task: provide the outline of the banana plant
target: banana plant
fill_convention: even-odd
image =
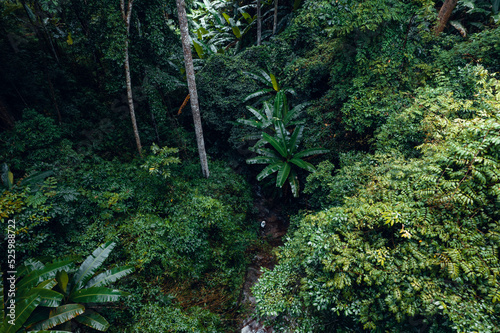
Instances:
[[[17,270],[18,281],[16,282],[15,317],[9,316],[9,307],[4,308],[0,329],[2,333],[12,333],[29,332],[33,333],[56,332],[67,332],[67,330],[50,330],[56,326],[65,325],[70,327],[70,323],[73,319],[79,323],[100,331],[106,331],[109,326],[107,320],[98,313],[82,304],[113,302],[128,294],[119,290],[111,289],[105,287],[134,271],[132,266],[119,267],[96,274],[99,269],[116,244],[109,242],[98,247],[76,270],[73,258],[61,260],[48,264],[35,260],[29,260]],[[7,304],[12,303],[9,298]]]
[[[57,286],[64,296],[63,304],[50,311],[49,318],[38,323],[33,329],[46,330],[70,321],[74,319],[78,323],[85,325],[100,331],[106,331],[109,326],[109,324],[105,318],[95,311],[86,308],[81,303],[105,303],[118,301],[122,297],[129,294],[119,290],[107,288],[106,286],[131,273],[135,269],[131,266],[125,266],[112,269],[99,274],[95,275],[105,260],[116,245],[117,243],[109,242],[100,246],[90,255],[85,260],[74,274],[70,277],[66,270],[59,271],[55,278],[57,282]]]
[[[13,298],[8,298],[5,309],[2,314],[3,321],[0,324],[0,332],[9,333],[24,332],[28,329],[30,333],[41,333],[48,332],[57,333],[68,332],[64,331],[30,330],[37,321],[44,316],[44,309],[57,307],[65,296],[57,291],[52,290],[57,284],[55,278],[58,272],[65,269],[71,269],[74,265],[73,260],[64,260],[45,265],[37,260],[31,260],[17,269],[17,276],[18,280],[15,284],[16,288],[15,297],[15,303]],[[15,304],[15,310],[15,314],[11,313],[9,308],[11,304]],[[2,305],[4,304],[3,295],[1,291],[0,296]],[[7,295],[11,297],[10,288]],[[8,276],[6,281],[10,281],[10,276]]]
[[[280,188],[288,181],[294,197],[298,197],[300,189],[297,173],[298,170],[303,169],[311,172],[315,171],[315,167],[310,163],[304,160],[303,158],[328,152],[328,150],[319,148],[314,148],[302,150],[298,150],[300,142],[302,138],[304,129],[304,125],[300,125],[296,126],[292,133],[286,130],[284,123],[281,119],[273,120],[275,135],[273,136],[265,132],[262,133],[262,143],[257,143],[251,150],[260,155],[246,160],[248,164],[268,164],[257,176],[257,180],[259,181],[277,172],[276,181],[276,186]]]

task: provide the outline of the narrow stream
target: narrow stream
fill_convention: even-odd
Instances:
[[[260,188],[256,188],[256,192],[255,206],[258,210],[254,223],[259,224],[260,230],[260,235],[264,241],[264,246],[259,247],[253,255],[252,261],[247,270],[243,291],[242,304],[248,305],[250,315],[243,321],[241,333],[269,333],[274,332],[273,328],[266,326],[262,323],[255,320],[252,315],[255,309],[256,301],[251,292],[251,288],[257,281],[262,274],[262,267],[273,269],[276,263],[276,259],[272,251],[277,247],[283,244],[282,238],[286,234],[289,223],[281,214],[281,206],[277,203],[265,198],[261,195]]]

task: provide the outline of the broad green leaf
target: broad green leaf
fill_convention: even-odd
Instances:
[[[248,23],[252,23],[253,20],[252,19],[251,15],[246,12],[242,11],[241,13],[243,17],[247,20]]]
[[[15,318],[14,325],[12,325],[8,322],[12,320],[8,315],[8,309],[6,308],[7,315],[3,322],[3,333],[12,333],[17,332],[18,329],[22,327],[31,314],[40,303],[40,297],[37,295],[31,295],[31,296],[19,302],[16,302],[15,314]],[[10,301],[6,304],[8,305]]]
[[[25,263],[18,268],[16,276],[20,278],[26,275],[35,270],[40,270],[44,268],[45,266],[41,261],[33,259],[29,259],[25,261]]]
[[[238,122],[245,125],[256,128],[261,129],[263,128],[262,124],[263,123],[257,120],[245,119],[238,119],[237,122]],[[259,136],[260,138],[260,135]]]
[[[260,155],[261,155],[273,158],[277,160],[281,160],[281,157],[279,156],[273,151],[269,149],[265,148],[256,148],[255,146],[251,148],[248,149]]]
[[[273,110],[269,102],[265,101],[263,104],[263,108],[266,115],[269,120],[273,118]]]
[[[42,172],[36,172],[27,177],[22,180],[20,184],[24,186],[26,185],[30,185],[40,183],[45,179],[51,176],[55,173],[52,171],[44,171]]]
[[[282,119],[286,116],[285,107],[287,103],[286,97],[284,93],[280,92],[279,91],[276,95],[274,103],[274,116],[277,118]]]
[[[76,290],[80,288],[87,283],[109,255],[117,243],[109,242],[98,247],[81,265],[78,271],[75,273],[71,282],[71,293]]]
[[[57,272],[61,270],[67,270],[72,268],[73,264],[73,260],[66,260],[64,261],[58,262],[46,265],[43,269],[37,270],[32,271],[17,283],[17,287],[18,291],[22,291],[24,289],[28,289],[36,285],[45,280],[55,278]]]
[[[279,119],[275,119],[273,122],[275,128],[276,136],[277,139],[287,151],[287,155],[283,157],[289,157],[290,151],[288,143],[288,137],[289,133],[288,132],[285,128],[283,122]]]
[[[247,159],[246,162],[248,164],[267,164],[276,163],[278,159],[274,158],[265,156],[258,156],[256,157]]]
[[[303,103],[296,106],[290,110],[289,111],[283,119],[285,126],[288,126],[289,123],[303,112],[303,110],[311,103],[305,102],[307,103]]]
[[[63,270],[64,271],[59,271],[56,275],[56,279],[58,283],[59,286],[64,293],[66,293],[67,289],[67,285],[69,281],[69,278],[67,272]]]
[[[309,156],[323,154],[328,152],[330,151],[326,149],[316,148],[311,148],[309,149],[304,150],[300,152],[299,152],[292,157],[295,158],[301,158]]]
[[[262,89],[245,97],[245,99],[243,101],[245,102],[253,98],[257,97],[262,96],[269,93],[273,91],[272,89]]]
[[[53,287],[57,285],[57,281],[54,279],[50,279],[45,281],[44,281],[40,283],[37,287],[38,288],[48,289],[52,289]]]
[[[299,195],[299,183],[298,178],[294,170],[292,169],[288,178],[292,193],[294,197],[298,197]]]
[[[287,156],[287,151],[286,149],[281,142],[280,142],[273,137],[266,133],[263,133],[263,139],[272,145],[278,152],[282,157],[286,158]]]
[[[313,172],[315,171],[315,167],[310,163],[298,158],[295,157],[289,160],[289,162],[290,162],[301,168],[311,172]]]
[[[265,71],[261,70],[260,69],[259,74],[258,74],[250,72],[245,72],[245,71],[242,73],[262,83],[270,88],[272,88],[272,82],[270,77]],[[271,89],[272,92],[275,89]]]
[[[277,187],[283,188],[282,187],[289,175],[291,170],[291,167],[289,163],[283,162],[283,164],[282,166],[278,171],[276,182]]]
[[[128,295],[128,294],[119,290],[111,289],[104,287],[91,287],[93,288],[82,289],[77,291],[73,293],[69,296],[69,301],[80,303],[98,303],[113,302],[118,301],[120,297]]]
[[[266,119],[266,117],[260,111],[255,108],[251,106],[246,106],[247,110],[249,110],[255,117],[261,121],[265,121]]]
[[[284,162],[282,161],[280,161],[269,165],[262,170],[257,176],[257,180],[259,181],[265,178],[275,172],[279,170],[282,166]]]
[[[85,288],[99,287],[106,286],[131,273],[135,270],[133,266],[124,266],[122,267],[117,267],[102,273],[93,278],[86,284]]]
[[[87,310],[85,313],[75,318],[76,321],[82,324],[97,330],[101,331],[105,331],[108,329],[109,325],[108,321],[105,318],[95,311]]]
[[[228,24],[230,24],[230,16],[228,14],[224,13],[222,13],[223,16]]]
[[[42,330],[46,330],[61,324],[68,321],[85,312],[85,307],[80,304],[69,304],[60,306],[50,312],[50,317],[44,321],[36,325],[34,329]]]
[[[18,300],[19,301],[26,299],[33,295],[40,297],[40,301],[39,305],[49,307],[55,307],[59,306],[64,297],[64,295],[53,290],[41,288],[31,288],[29,292],[25,296],[21,296]]]
[[[202,47],[195,41],[193,39],[193,45],[197,54],[200,59],[204,59],[204,51]]]
[[[303,130],[304,130],[304,126],[297,126],[294,130],[290,138],[289,144],[290,154],[294,154],[302,138]]]
[[[235,38],[241,39],[241,35],[242,37],[240,29],[236,26],[232,26],[232,30],[234,34],[237,37]]]
[[[278,92],[280,90],[276,77],[272,74],[269,75],[272,83],[273,89]]]

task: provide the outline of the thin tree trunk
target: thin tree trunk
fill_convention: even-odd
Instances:
[[[261,45],[262,26],[261,13],[261,5],[260,0],[257,0],[257,45]]]
[[[133,100],[131,80],[129,58],[129,54],[128,50],[129,42],[128,37],[129,37],[131,14],[132,10],[133,0],[128,1],[127,9],[125,9],[125,5],[124,0],[121,0],[120,4],[121,4],[122,15],[126,25],[126,35],[124,54],[125,52],[125,59],[124,63],[126,80],[127,93],[129,109],[133,128],[136,143],[139,154],[142,158],[142,147],[139,134],[136,120],[134,107]]]
[[[277,34],[276,33],[277,28],[278,14],[278,4],[279,0],[275,0],[274,14],[273,31],[273,35]]]
[[[452,13],[457,4],[458,0],[445,0],[439,12],[438,17],[438,22],[435,28],[435,34],[438,35],[443,31],[446,25],[447,24]]]
[[[190,100],[194,123],[199,155],[200,159],[203,176],[207,178],[209,177],[209,172],[206,152],[205,149],[203,133],[196,86],[195,78],[189,35],[185,1],[183,0],[177,0],[177,6],[183,49],[188,87],[190,96]]]

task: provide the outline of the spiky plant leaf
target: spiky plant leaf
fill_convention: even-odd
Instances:
[[[73,293],[69,297],[69,301],[81,303],[100,303],[113,302],[117,301],[121,297],[129,294],[121,291],[103,287],[93,287],[79,290]]]
[[[60,306],[50,312],[50,317],[44,321],[38,324],[33,328],[36,330],[46,330],[61,324],[70,320],[85,312],[85,307],[80,304],[69,304]]]
[[[82,324],[92,328],[99,331],[105,331],[108,329],[110,324],[108,322],[105,318],[96,312],[95,311],[87,310],[85,313],[75,318],[76,321]]]
[[[99,287],[106,286],[131,273],[135,270],[133,266],[124,266],[122,267],[117,267],[102,273],[93,278],[86,284],[85,288]]]
[[[98,247],[90,256],[89,255],[86,259],[81,265],[77,272],[74,275],[71,281],[71,293],[85,285],[99,268],[112,251],[116,244],[117,243],[112,242],[108,242]]]

